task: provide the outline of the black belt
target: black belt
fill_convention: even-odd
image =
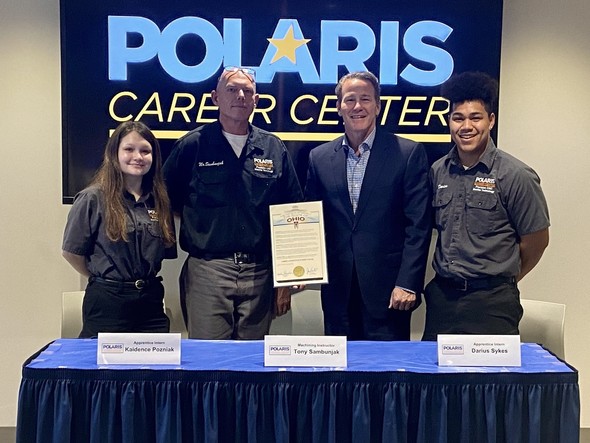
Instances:
[[[259,254],[243,252],[236,252],[232,253],[201,253],[191,254],[192,256],[200,259],[209,260],[221,259],[232,260],[236,264],[249,264],[259,262],[263,262],[267,261],[267,256]]]
[[[152,277],[144,279],[140,279],[133,281],[121,281],[99,277],[93,276],[89,278],[89,283],[94,281],[106,285],[140,290],[148,287],[157,282],[162,281],[162,277]]]
[[[460,291],[465,291],[487,289],[491,289],[503,284],[510,283],[512,284],[516,282],[515,277],[497,276],[470,279],[452,278],[448,278],[436,275],[435,279],[440,285]]]

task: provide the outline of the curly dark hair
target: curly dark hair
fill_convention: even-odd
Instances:
[[[486,73],[480,72],[465,72],[454,75],[441,86],[440,95],[449,100],[452,108],[454,104],[459,104],[469,100],[480,100],[489,114],[496,112],[498,100],[498,89],[499,91],[498,81]]]

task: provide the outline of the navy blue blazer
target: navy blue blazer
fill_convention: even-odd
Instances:
[[[392,291],[395,286],[415,291],[419,296],[423,289],[425,271],[431,235],[431,194],[428,179],[429,164],[422,144],[398,137],[378,128],[362,184],[357,210],[354,214],[348,191],[346,168],[346,156],[342,146],[343,136],[312,149],[310,153],[305,198],[309,201],[322,200],[324,213],[329,284],[322,286],[322,307],[325,315],[339,317],[347,312],[353,265],[355,265],[364,303],[373,317],[382,318],[386,315]]]

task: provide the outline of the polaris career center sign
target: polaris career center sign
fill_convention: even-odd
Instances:
[[[304,179],[310,149],[341,134],[343,127],[337,114],[334,88],[339,78],[347,72],[370,70],[379,78],[382,87],[381,108],[378,124],[392,132],[425,143],[431,161],[448,151],[450,139],[446,122],[449,104],[439,96],[439,86],[455,72],[478,69],[499,78],[501,37],[502,0],[491,0],[474,6],[466,0],[442,2],[432,0],[368,1],[353,8],[350,3],[340,0],[328,2],[264,1],[237,2],[233,0],[220,2],[136,0],[120,1],[61,0],[62,115],[63,129],[63,202],[70,203],[77,192],[86,186],[99,165],[109,132],[125,120],[141,120],[149,126],[160,140],[164,157],[168,155],[175,140],[190,130],[217,119],[217,111],[210,94],[224,66],[247,66],[255,69],[260,101],[252,117],[252,123],[281,137],[291,152],[300,178]]]

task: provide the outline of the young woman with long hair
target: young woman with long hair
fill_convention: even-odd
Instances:
[[[173,220],[169,201],[161,171],[162,161],[159,143],[148,127],[141,122],[129,121],[118,126],[107,142],[102,163],[91,185],[77,194],[69,214],[63,238],[62,254],[75,270],[88,279],[83,304],[83,326],[80,338],[95,337],[100,332],[169,332],[169,321],[163,309],[164,289],[158,274],[163,258],[176,258],[176,249]]]

